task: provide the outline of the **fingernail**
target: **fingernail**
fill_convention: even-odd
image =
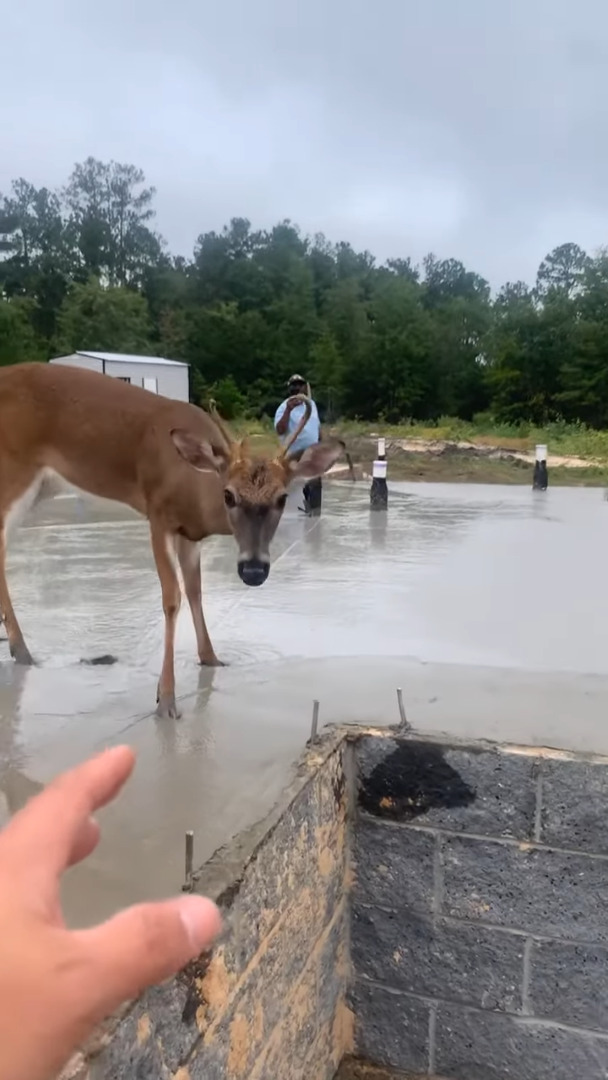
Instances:
[[[194,955],[200,952],[211,944],[221,930],[222,922],[219,910],[215,904],[208,898],[193,896],[188,896],[180,899],[179,904],[180,917],[187,933]]]

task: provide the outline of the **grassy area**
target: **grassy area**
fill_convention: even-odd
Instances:
[[[379,421],[374,424],[346,421],[340,426],[345,435],[364,436],[374,433],[396,438],[414,438],[426,440],[439,440],[471,442],[481,446],[494,446],[513,451],[532,451],[537,443],[547,444],[550,453],[567,456],[573,456],[608,464],[608,431],[599,431],[587,428],[583,425],[557,422],[544,426],[498,424],[490,418],[479,417],[473,423],[447,417],[438,419],[436,424],[417,423],[396,425],[386,425]]]
[[[543,428],[521,425],[496,424],[489,418],[479,417],[472,424],[453,418],[443,418],[433,425],[420,423],[389,425],[380,419],[374,423],[343,421],[330,428],[330,432],[344,439],[353,458],[366,472],[370,472],[378,435],[383,434],[389,439],[416,439],[430,442],[471,443],[480,448],[494,447],[513,452],[533,451],[537,443],[547,444],[550,454],[584,459],[595,463],[587,468],[552,467],[550,471],[550,485],[608,486],[608,431],[596,431],[580,425],[553,423]],[[390,476],[394,479],[457,482],[532,484],[532,465],[517,460],[499,459],[449,447],[440,454],[414,453],[393,446],[388,450]],[[241,437],[247,436],[255,453],[271,453],[278,445],[271,422],[244,419],[231,424],[233,431]]]
[[[507,460],[489,459],[466,453],[435,455],[405,453],[394,457],[389,455],[389,479],[422,482],[503,484],[532,486],[533,466],[515,459]],[[550,469],[550,486],[573,486],[608,487],[608,464],[586,468],[554,467]],[[371,459],[367,466],[362,457],[353,452],[353,458],[363,465],[364,471],[371,472]]]
[[[507,450],[520,451],[533,450],[537,443],[547,444],[551,453],[608,463],[608,431],[598,431],[581,425],[558,422],[543,426],[498,424],[490,418],[479,417],[471,423],[454,418],[445,417],[438,420],[436,424],[417,422],[409,424],[390,425],[383,422],[381,418],[372,423],[356,421],[341,421],[331,428],[345,439],[370,438],[381,434],[391,438],[413,438],[431,441],[438,440],[471,442],[481,446],[496,446]],[[271,421],[241,420],[233,423],[233,430],[241,435],[254,436],[254,442],[262,441],[269,446],[274,438]]]

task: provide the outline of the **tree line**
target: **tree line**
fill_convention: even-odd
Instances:
[[[64,188],[54,191],[18,178],[0,201],[0,364],[43,359],[83,349],[163,355],[190,362],[193,401],[213,395],[228,418],[246,410],[258,416],[273,410],[289,375],[296,370],[308,376],[325,415],[393,422],[455,416],[469,421],[482,412],[500,421],[542,424],[558,419],[608,427],[608,249],[589,255],[574,243],[561,244],[541,262],[534,285],[509,281],[493,296],[488,282],[455,259],[427,255],[419,267],[406,257],[379,264],[368,251],[358,252],[347,242],[331,243],[322,235],[306,236],[288,219],[267,230],[255,230],[247,219],[235,218],[221,231],[200,234],[190,260],[172,254],[155,228],[154,190],[137,167],[90,158],[75,166]]]

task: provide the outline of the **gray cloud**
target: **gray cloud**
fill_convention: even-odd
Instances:
[[[139,164],[157,189],[158,226],[174,251],[189,254],[197,235],[241,214],[264,227],[287,215],[307,230],[369,248],[380,258],[409,254],[417,261],[428,251],[460,258],[497,285],[506,279],[533,278],[540,258],[554,245],[573,239],[591,251],[608,240],[608,8],[602,0],[398,0],[236,0],[202,5],[192,0],[135,0],[131,3],[27,0],[3,13],[0,191],[17,175],[54,186],[65,180],[73,163],[91,154]]]

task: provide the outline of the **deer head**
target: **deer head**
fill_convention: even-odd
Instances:
[[[227,451],[222,453],[186,430],[172,430],[171,436],[178,453],[194,468],[203,472],[215,472],[223,485],[224,502],[229,523],[238,547],[237,567],[240,578],[246,585],[257,586],[266,582],[270,568],[270,546],[285,507],[290,484],[297,480],[305,481],[320,477],[336,462],[345,449],[343,442],[319,443],[310,447],[297,459],[290,455],[290,450],[309,419],[311,412],[310,398],[303,396],[299,399],[306,405],[305,413],[293,434],[273,457],[254,456],[250,453],[247,439],[237,440],[212,407],[211,414],[226,443]]]

